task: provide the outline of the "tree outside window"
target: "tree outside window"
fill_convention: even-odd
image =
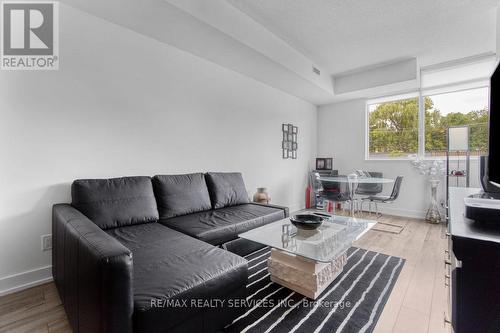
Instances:
[[[418,149],[418,116],[419,112],[418,103],[418,98],[411,98],[370,105],[369,108],[369,158],[398,158],[417,153]]]
[[[469,148],[472,156],[487,155],[488,143],[488,88],[473,89],[442,94],[436,95],[426,96],[425,121],[425,155],[431,157],[445,157],[447,148],[446,135],[448,127],[468,125],[470,130],[469,135]]]

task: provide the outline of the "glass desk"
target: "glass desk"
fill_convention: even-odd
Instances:
[[[394,181],[394,179],[387,178],[371,177],[359,177],[355,178],[352,178],[354,183],[369,183],[373,184],[382,183],[382,184],[395,182]],[[331,182],[349,182],[350,179],[346,177],[320,177],[319,179],[320,181]]]
[[[271,255],[267,262],[271,280],[315,300],[323,290],[330,285],[342,271],[347,259],[346,252],[353,242],[375,225],[374,221],[342,216],[335,216],[310,210],[300,213],[314,213],[326,218],[322,225],[316,230],[306,230],[294,227],[288,218],[242,233],[239,237],[271,247]]]

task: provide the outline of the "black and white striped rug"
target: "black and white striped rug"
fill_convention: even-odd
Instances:
[[[372,332],[404,264],[404,259],[352,247],[348,251],[348,259],[343,271],[329,287],[314,301],[277,284],[271,281],[267,269],[267,259],[270,255],[270,248],[264,248],[245,257],[249,262],[249,275],[247,305],[246,311],[224,330],[228,333],[239,332],[316,332]]]

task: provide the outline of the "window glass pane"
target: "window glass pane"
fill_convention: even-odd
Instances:
[[[441,94],[431,95],[424,97],[425,109],[425,154],[429,157],[446,157],[447,141],[446,135],[448,127],[453,126],[468,125],[470,130],[469,135],[469,148],[472,156],[484,154],[487,154],[488,142],[488,87]]]
[[[404,158],[411,154],[417,153],[418,149],[418,98],[409,98],[400,100],[368,105],[369,137],[369,158]]]

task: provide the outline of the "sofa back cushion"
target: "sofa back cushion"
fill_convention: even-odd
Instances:
[[[108,179],[83,179],[74,181],[71,188],[72,196],[72,205],[80,211],[101,228],[105,229],[157,221],[159,217],[156,202],[150,177],[128,177]]]
[[[208,172],[206,176],[207,183],[213,208],[215,209],[230,206],[248,203],[249,201],[245,185],[241,173],[222,173]]]
[[[158,175],[153,177],[153,186],[161,219],[163,219],[212,209],[210,198],[207,187],[204,174],[200,173],[192,173],[194,174],[170,175]]]

